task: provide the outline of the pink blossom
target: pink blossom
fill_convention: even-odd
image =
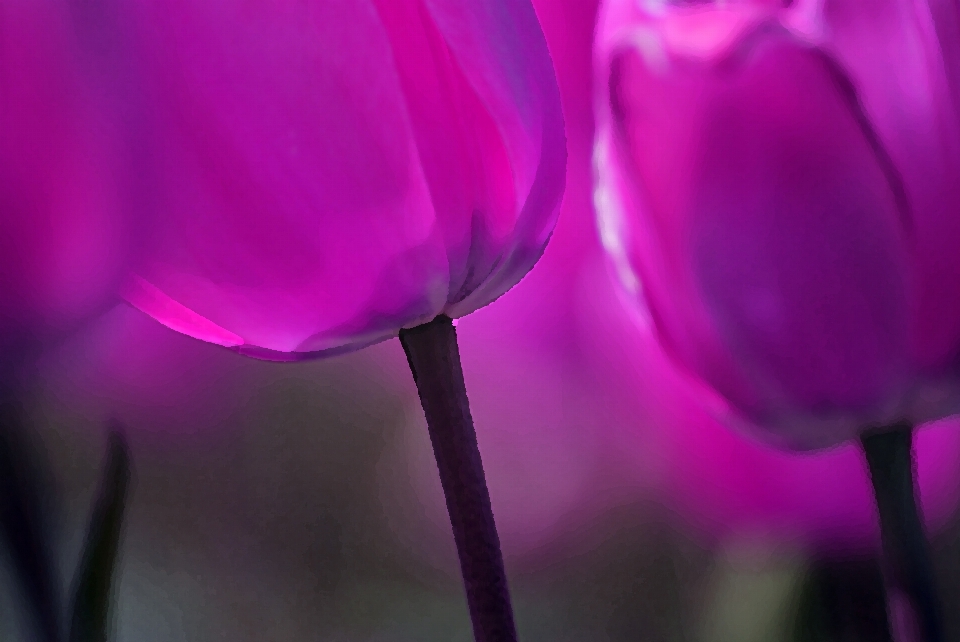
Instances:
[[[960,224],[956,193],[960,171],[960,124],[956,110],[958,21],[953,4],[888,0],[870,5],[840,0],[801,2],[791,8],[751,3],[691,6],[611,0],[602,8],[596,43],[598,131],[595,154],[598,176],[597,201],[601,235],[626,294],[652,322],[668,354],[718,394],[705,390],[715,412],[779,445],[797,449],[823,448],[850,439],[866,428],[905,419],[918,424],[949,415],[960,409],[956,366],[960,337]]]
[[[258,357],[289,360],[312,353],[349,350],[376,342],[442,314],[458,318],[492,301],[519,281],[540,256],[555,224],[564,180],[565,142],[558,90],[548,51],[533,9],[526,0],[489,0],[467,3],[444,0],[340,0],[333,2],[134,1],[121,4],[115,23],[122,25],[147,114],[145,135],[155,169],[149,194],[159,214],[151,245],[124,292],[131,303],[175,330]]]

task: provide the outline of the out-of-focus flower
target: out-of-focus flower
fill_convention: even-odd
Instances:
[[[603,241],[628,298],[642,300],[668,354],[719,393],[715,407],[733,422],[751,424],[776,445],[797,449],[826,447],[856,436],[861,430],[904,420],[922,424],[958,410],[957,352],[960,347],[960,199],[960,123],[957,113],[960,21],[952,3],[887,0],[869,6],[846,0],[800,3],[788,9],[758,4],[680,5],[609,0],[601,11],[596,44],[598,130],[596,146],[598,219]]]
[[[535,13],[527,0],[488,0],[466,3],[443,0],[353,0],[263,3],[137,0],[119,4],[112,23],[122,26],[143,102],[152,107],[144,135],[155,167],[153,187],[145,196],[157,202],[160,213],[150,246],[124,293],[131,303],[175,330],[261,358],[286,359],[365,346],[444,314],[456,318],[487,304],[514,285],[537,261],[554,227],[564,183],[565,145],[561,107],[553,68]]]
[[[118,174],[121,147],[110,113],[102,108],[104,99],[91,80],[87,60],[74,34],[67,5],[60,1],[8,0],[0,4],[0,349],[5,355],[35,348],[38,342],[57,336],[104,307],[115,295],[126,256],[128,227],[123,219]]]

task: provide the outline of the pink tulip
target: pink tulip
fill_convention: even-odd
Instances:
[[[117,188],[118,140],[105,107],[105,94],[96,90],[89,73],[91,67],[71,29],[66,5],[60,1],[5,0],[0,6],[0,340],[8,363],[11,351],[19,352],[70,328],[108,303],[116,289],[125,257],[126,226],[120,215],[120,193]]]
[[[116,5],[91,26],[122,32],[122,57],[135,71],[131,104],[142,106],[151,173],[143,201],[159,213],[148,248],[123,291],[133,305],[176,331],[256,357],[288,360],[352,350],[399,335],[421,399],[456,544],[476,640],[516,640],[505,571],[465,389],[453,320],[488,304],[517,283],[539,259],[555,226],[565,179],[566,145],[558,85],[544,37],[530,0],[282,0],[247,2],[224,0],[133,0]]]
[[[297,359],[312,353],[348,350],[380,341],[442,314],[458,318],[492,301],[518,282],[541,255],[555,223],[564,182],[565,142],[558,90],[549,55],[533,9],[526,0],[490,0],[466,3],[449,0],[341,0],[334,2],[133,1],[124,4],[116,23],[123,26],[149,116],[145,135],[156,157],[152,198],[162,213],[149,248],[124,294],[130,302],[174,330],[262,358]]]
[[[686,6],[611,0],[602,9],[596,40],[598,130],[595,154],[598,177],[597,200],[601,234],[626,295],[651,319],[668,354],[720,395],[713,405],[728,420],[756,430],[773,443],[795,449],[823,448],[850,439],[865,429],[906,421],[917,424],[950,415],[960,408],[956,371],[960,334],[960,199],[960,125],[958,121],[960,22],[952,3],[887,0],[869,5],[848,0],[803,1],[790,8],[749,3]]]

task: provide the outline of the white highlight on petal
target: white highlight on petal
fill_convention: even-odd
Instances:
[[[609,165],[609,143],[604,136],[598,136],[594,146],[593,160],[595,177],[595,187],[593,195],[597,224],[601,242],[611,261],[622,285],[630,295],[638,296],[642,291],[641,282],[631,264],[626,249],[625,238],[627,234],[623,210],[615,191],[611,175],[612,169]]]
[[[669,70],[669,60],[661,36],[656,30],[647,28],[634,28],[629,30],[629,33],[624,35],[622,41],[638,51],[649,69],[659,74],[666,74]]]
[[[821,44],[825,38],[823,19],[823,0],[796,0],[792,6],[781,14],[781,22],[789,31],[813,44]]]

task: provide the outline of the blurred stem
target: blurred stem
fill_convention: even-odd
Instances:
[[[60,626],[57,576],[51,552],[50,537],[44,513],[44,487],[42,455],[32,451],[24,432],[21,407],[8,390],[4,390],[0,403],[0,535],[9,553],[22,595],[26,601],[39,640],[46,642],[58,642]]]
[[[825,640],[855,640],[867,642],[895,642],[888,621],[886,599],[880,562],[875,558],[828,558],[814,559],[809,570],[799,604],[794,642],[821,642]]]
[[[907,624],[908,628],[915,628],[920,637],[919,642],[943,642],[943,633],[939,600],[936,589],[929,547],[918,508],[915,487],[915,471],[912,450],[912,426],[904,423],[892,426],[882,431],[862,435],[861,441],[869,468],[879,513],[885,570],[888,610],[891,619],[895,618],[896,596],[901,594],[909,604],[913,622]],[[891,620],[891,629],[898,630],[897,623]]]
[[[118,556],[124,510],[131,475],[128,448],[119,427],[115,425],[110,432],[107,457],[100,488],[87,533],[82,559],[76,574],[69,642],[105,642],[109,639],[111,626],[110,613],[114,570]]]
[[[401,330],[399,337],[407,356],[426,418],[459,557],[475,639],[479,642],[516,642],[516,632],[502,556],[465,387],[455,330],[449,317],[442,315],[430,322],[411,329]]]

